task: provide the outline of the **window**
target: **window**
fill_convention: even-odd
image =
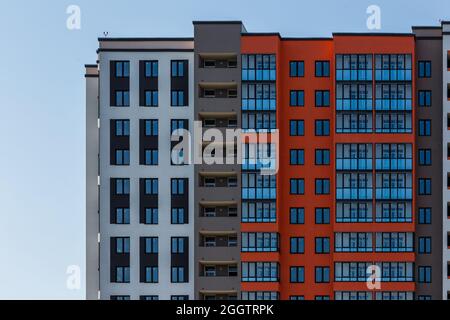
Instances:
[[[172,90],[171,93],[171,106],[186,106],[185,95],[183,90]]]
[[[154,107],[158,106],[158,91],[154,90],[146,90],[145,93],[145,106],[149,106]]]
[[[130,192],[130,180],[126,178],[119,178],[115,179],[115,194],[118,195],[128,195]]]
[[[149,78],[153,78],[158,77],[158,61],[145,61],[145,77]]]
[[[380,202],[382,203],[377,203],[376,208],[376,222],[412,222],[412,210],[410,202]]]
[[[430,78],[431,76],[431,61],[419,61],[418,64],[418,74],[419,78]]]
[[[315,191],[316,195],[323,195],[330,194],[330,180],[328,179],[316,179],[315,182]]]
[[[330,239],[327,237],[316,237],[315,240],[315,253],[320,254],[330,253]]]
[[[431,195],[431,179],[429,178],[419,178],[419,195]]]
[[[268,112],[258,111],[256,112],[248,112],[242,113],[242,129],[276,129],[276,112]],[[233,127],[236,127],[236,123],[235,121]]]
[[[155,300],[159,300],[159,296],[157,295],[141,295],[140,298],[140,300],[144,300],[148,301]]]
[[[279,281],[279,267],[278,263],[274,262],[242,262],[242,275],[241,282],[275,282]]]
[[[411,232],[377,232],[376,235],[376,252],[414,252],[414,234]]]
[[[315,223],[318,224],[329,224],[330,222],[330,208],[315,208]]]
[[[373,252],[372,243],[372,233],[366,232],[336,232],[335,235],[335,252]]]
[[[242,243],[241,252],[277,252],[279,247],[279,237],[277,233],[261,232],[243,232],[241,239]]]
[[[171,269],[171,282],[174,283],[182,283],[187,282],[187,280],[185,276],[185,267],[179,266],[172,266]]]
[[[158,252],[158,237],[146,237],[145,239],[144,237],[145,245],[145,253],[148,254],[157,254]]]
[[[126,149],[116,149],[115,154],[115,165],[129,165],[130,163],[130,151]]]
[[[290,194],[295,195],[303,195],[305,190],[304,189],[304,179],[300,178],[296,179],[290,179]]]
[[[145,282],[148,283],[158,283],[158,267],[154,266],[150,267],[145,267]]]
[[[272,54],[252,54],[248,55],[242,55],[242,81],[260,80],[275,81],[276,79],[276,55]]]
[[[375,69],[376,67],[375,76],[375,80],[394,81],[410,81],[412,78],[412,55],[408,54],[376,54],[375,57]]]
[[[279,300],[279,293],[274,291],[242,291],[241,296],[242,300]]]
[[[431,283],[432,273],[432,267],[430,266],[419,266],[418,269],[418,282],[421,283]]]
[[[367,273],[367,268],[373,264],[369,262],[336,262],[334,268],[334,274],[336,282],[366,282],[368,277]]]
[[[183,119],[175,119],[171,120],[171,132],[172,132],[179,129],[187,129],[187,124],[188,124],[187,120]]]
[[[330,124],[329,120],[316,120],[315,123],[315,135],[318,136],[329,136],[330,134]]]
[[[372,132],[372,113],[367,113],[359,112],[343,113],[339,112],[336,116],[336,133],[367,133]]]
[[[318,283],[329,283],[330,281],[330,268],[328,267],[315,267],[315,282]]]
[[[411,113],[405,112],[407,113],[401,112],[397,113],[389,112],[376,112],[376,132],[385,133],[403,133],[408,132],[406,133],[412,132],[412,118]]]
[[[158,120],[145,120],[145,135],[148,136],[158,136]]]
[[[347,202],[341,202],[341,201],[336,204],[336,222],[340,223],[345,222],[349,223],[356,222],[372,222],[372,203],[362,202],[353,202],[355,201]]]
[[[318,77],[329,77],[330,75],[330,62],[328,61],[316,61],[315,64],[315,76]]]
[[[116,237],[115,240],[115,253],[118,254],[123,254],[130,253],[130,238],[128,237]]]
[[[171,300],[189,300],[189,296],[187,295],[171,295]]]
[[[278,263],[274,262],[242,262],[242,277],[241,282],[275,282],[279,280],[279,268]]]
[[[293,283],[304,283],[304,267],[302,266],[293,266],[291,267],[290,268],[290,282]]]
[[[115,64],[115,77],[119,78],[128,77],[129,77],[130,67],[129,61],[116,61]]]
[[[158,165],[158,149],[146,149],[145,152],[145,165]]]
[[[432,96],[431,90],[419,90],[418,95],[418,103],[420,107],[430,107],[431,105],[431,94]]]
[[[158,180],[159,179],[155,178],[144,179],[145,189],[145,194],[148,195],[157,195],[158,193]]]
[[[115,223],[118,224],[129,224],[130,222],[130,212],[129,208],[116,208],[115,211]]]
[[[425,208],[419,208],[419,224],[431,224],[431,210],[433,210],[429,207]]]
[[[243,201],[242,206],[242,216],[241,220],[245,223],[248,222],[271,223],[276,222],[276,203],[273,201],[266,201],[262,202],[258,201],[257,202],[249,201]]]
[[[187,60],[172,60],[171,63],[171,76],[174,77],[184,77],[185,65],[186,64],[187,66]]]
[[[185,191],[185,186],[186,188],[187,179],[183,178],[174,178],[176,179],[171,179],[171,194],[174,195],[184,195]]]
[[[304,149],[291,149],[290,152],[290,165],[304,165]]]
[[[423,166],[427,166],[431,165],[431,149],[419,149],[419,160],[418,158],[419,165]]]
[[[318,107],[329,107],[330,105],[330,91],[326,90],[317,90],[315,93],[315,106]]]
[[[188,239],[184,237],[172,237],[171,240],[171,254],[183,254],[184,252],[184,250],[187,245],[187,243],[186,243]]]
[[[295,300],[293,301],[300,300],[304,300],[304,296],[302,295],[291,295],[290,297],[289,295],[289,300]]]
[[[171,224],[184,224],[186,223],[185,218],[185,209],[183,208],[172,208],[171,211]]]
[[[304,61],[290,61],[289,77],[304,77]]]
[[[330,163],[330,150],[328,149],[316,149],[315,152],[315,165],[329,165]]]
[[[158,224],[158,208],[145,208],[145,224]]]
[[[372,80],[372,71],[373,67],[372,58],[373,56],[371,54],[361,55],[363,54],[357,55],[355,54],[351,55],[345,54],[347,55],[336,55],[336,81],[346,81],[353,80],[368,81]]]
[[[269,200],[272,199],[276,199],[276,175],[263,175],[259,173],[252,173],[242,172],[242,199],[265,199]]]
[[[330,297],[327,295],[316,295],[315,298],[315,300],[320,301],[326,301],[330,300]]]
[[[293,254],[303,254],[304,252],[304,238],[302,237],[291,237],[290,240],[290,253]]]
[[[431,120],[419,120],[419,136],[431,136]]]
[[[129,283],[130,281],[130,267],[118,266],[120,267],[116,267],[116,275],[115,282],[118,283]]]
[[[290,210],[290,224],[304,224],[304,208],[296,207],[291,207]]]
[[[304,136],[304,120],[290,120],[290,136]]]
[[[125,106],[129,106],[130,104],[129,95],[129,91],[117,90],[115,92],[115,106],[121,106],[119,107]]]
[[[242,111],[276,111],[276,87],[275,83],[250,83],[244,82],[241,87],[242,99]]]
[[[302,90],[291,90],[290,93],[290,106],[296,107],[300,107],[304,106],[304,91]]]
[[[418,240],[418,253],[421,254],[430,254],[432,250],[432,242],[431,237],[419,237]]]
[[[115,120],[115,135],[118,136],[129,136],[130,132],[130,121],[128,120]]]

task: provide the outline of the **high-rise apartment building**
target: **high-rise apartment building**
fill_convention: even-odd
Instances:
[[[100,38],[97,65],[86,65],[87,223],[87,299],[135,299],[354,300],[377,300],[448,299],[450,294],[450,170],[450,116],[445,107],[450,105],[450,22],[434,27],[413,27],[411,33],[335,33],[329,38],[286,38],[277,33],[249,33],[240,21],[194,21],[194,38]],[[214,137],[241,128],[243,135],[220,146],[221,153],[235,160],[241,148],[244,156],[243,162],[222,163],[194,162],[195,158],[219,144]],[[279,170],[270,174],[262,172],[260,164],[249,161],[262,145],[268,146],[272,156],[276,154]],[[193,147],[191,154],[175,149],[179,139]],[[267,142],[259,146],[251,140],[260,133],[266,133]],[[198,147],[194,138],[204,135]],[[175,131],[183,137],[170,137]]]

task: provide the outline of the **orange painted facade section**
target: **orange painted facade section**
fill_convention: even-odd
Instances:
[[[334,232],[415,232],[415,204],[416,184],[414,167],[416,159],[413,155],[413,183],[413,221],[409,223],[336,223],[335,216],[335,144],[340,143],[411,143],[415,154],[414,134],[415,128],[414,107],[412,113],[412,133],[404,134],[383,134],[377,133],[351,134],[335,134],[335,54],[357,54],[410,54],[414,57],[414,36],[366,36],[336,35],[331,39],[283,39],[275,35],[249,35],[241,37],[241,54],[276,54],[277,74],[276,84],[277,92],[277,126],[280,136],[279,157],[280,161],[277,179],[277,223],[241,223],[241,232],[278,232],[280,236],[280,249],[278,253],[241,253],[241,261],[279,261],[280,282],[241,282],[241,291],[279,291],[281,300],[285,300],[294,295],[303,296],[307,300],[311,300],[318,296],[328,296],[333,300],[335,291],[368,291],[365,282],[334,282],[334,263],[338,261],[343,262],[359,261],[363,262],[402,261],[415,261],[415,253],[334,253]],[[382,291],[414,291],[414,281],[405,283],[382,283]],[[303,207],[305,211],[305,224],[290,224],[289,212],[291,207]],[[315,107],[315,90],[330,90],[330,107]],[[315,208],[330,207],[330,224],[315,225]],[[330,237],[330,254],[315,254],[315,237]],[[318,59],[330,61],[330,77],[315,77],[315,63]],[[318,177],[330,179],[330,195],[315,195],[315,181]],[[291,178],[303,178],[305,182],[305,195],[289,195]],[[305,135],[293,137],[289,135],[289,120],[304,120]],[[289,107],[290,90],[304,90],[304,107]],[[305,283],[290,283],[290,266],[304,266]],[[318,266],[330,267],[330,283],[315,283],[315,268]],[[304,237],[305,250],[303,254],[290,254],[290,237]],[[289,77],[289,61],[304,61],[304,77]],[[315,120],[330,120],[330,136],[315,136]],[[330,165],[315,165],[315,149],[330,149]],[[290,166],[290,149],[304,149],[305,165]],[[414,75],[411,92],[415,92]],[[415,95],[413,94],[412,106],[415,106]],[[412,74],[415,74],[414,62]],[[375,122],[375,110],[373,116]]]

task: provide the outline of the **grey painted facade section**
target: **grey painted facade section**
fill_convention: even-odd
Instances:
[[[239,246],[206,247],[201,242],[200,232],[212,235],[219,233],[234,232],[237,236],[237,243],[240,243],[240,215],[241,182],[240,165],[216,165],[210,166],[204,164],[195,166],[195,239],[195,299],[205,299],[212,296],[218,299],[227,299],[231,296],[240,298],[240,253]],[[195,49],[194,53],[195,69],[194,81],[195,107],[195,120],[230,117],[237,121],[237,127],[241,128],[240,103],[240,91],[241,79],[240,38],[243,28],[241,23],[194,23],[194,35]],[[237,187],[217,187],[211,188],[200,186],[201,176],[210,175],[219,178],[225,174],[237,177]],[[234,202],[237,206],[237,216],[229,217],[202,217],[205,204],[220,207],[233,206]],[[209,60],[217,60],[236,59],[237,67],[219,67],[220,62],[216,62],[216,67],[208,68],[204,67],[204,59]],[[202,90],[204,86],[215,89],[221,93],[221,97],[211,98],[200,97]],[[223,268],[231,263],[237,267],[237,276],[226,276]],[[233,98],[223,97],[224,87],[232,87],[237,89],[237,96]],[[216,267],[216,277],[205,277],[203,267],[212,265]],[[216,120],[216,124],[221,122]],[[219,128],[223,132],[223,127]]]
[[[443,146],[442,141],[442,108],[442,75],[442,41],[440,29],[413,28],[416,38],[416,61],[431,61],[432,67],[432,78],[419,78],[416,71],[416,126],[419,120],[430,119],[432,124],[431,129],[431,136],[420,136],[416,129],[416,150],[414,154],[418,157],[420,149],[431,149],[431,166],[421,166],[416,158],[416,184],[419,178],[432,178],[432,195],[417,195],[416,206],[416,234],[415,238],[416,250],[416,296],[430,296],[434,300],[441,300],[442,284],[442,267],[441,263],[442,257],[442,217],[443,213],[441,204],[443,200],[441,190],[442,181],[441,177],[442,173]],[[432,266],[432,283],[418,283],[418,270],[419,266]],[[431,107],[419,107],[418,96],[420,90],[432,90]],[[432,241],[431,254],[420,254],[418,249],[420,237],[431,237]],[[431,208],[431,224],[419,223],[419,208]]]

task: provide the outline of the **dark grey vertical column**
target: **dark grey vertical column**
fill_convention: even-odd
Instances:
[[[415,238],[416,258],[416,297],[431,296],[432,299],[440,300],[442,296],[442,223],[442,203],[443,199],[442,190],[442,161],[443,157],[442,134],[443,113],[442,94],[442,35],[440,27],[413,27],[413,32],[416,37],[416,54],[415,61],[417,70],[419,61],[431,61],[432,70],[430,78],[419,78],[416,71],[416,126],[420,120],[431,120],[431,136],[418,136],[420,131],[416,130],[416,182],[421,178],[431,178],[431,195],[417,195],[416,206],[416,234]],[[418,267],[432,266],[431,283],[419,283]],[[419,252],[420,239],[422,246],[426,245],[425,237],[431,238],[431,252],[423,254]],[[427,155],[428,149],[432,154],[429,160]],[[420,106],[421,101],[426,106]],[[427,97],[431,92],[431,98]],[[420,159],[425,162],[419,163]],[[430,212],[430,217],[426,211]]]
[[[240,189],[241,182],[240,165],[215,164],[211,165],[202,164],[195,166],[195,291],[196,299],[234,299],[239,298],[240,284],[240,207],[241,200]],[[241,127],[240,106],[241,66],[240,50],[241,34],[243,27],[241,21],[211,22],[194,22],[195,72],[194,76],[195,112],[195,120],[202,121],[204,126],[213,127],[224,133],[227,128]],[[217,241],[225,238],[228,241]]]

